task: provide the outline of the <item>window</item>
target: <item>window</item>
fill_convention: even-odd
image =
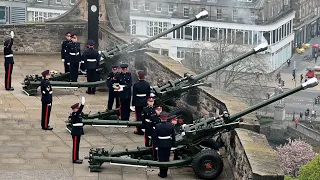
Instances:
[[[167,49],[162,49],[161,52],[162,50],[162,55],[167,56],[169,56],[169,50]]]
[[[255,12],[253,11],[251,11],[250,18],[251,20],[255,20]]]
[[[145,11],[149,11],[150,9],[150,3],[148,2],[146,2],[144,8]]]
[[[169,12],[173,12],[174,10],[174,5],[173,4],[169,4],[168,6],[168,10]]]
[[[200,10],[201,13],[203,11],[206,10],[205,7],[201,7]]]
[[[238,16],[237,11],[238,10],[233,10],[232,16],[232,20],[235,21],[237,21],[238,17],[237,14]]]
[[[147,24],[147,36],[154,36],[162,32],[167,30],[168,28],[168,23],[166,22],[160,22],[148,21]],[[162,36],[165,37],[167,37],[167,35]]]
[[[61,4],[62,2],[62,0],[56,0],[56,4]]]
[[[188,7],[184,7],[183,10],[183,16],[185,17],[189,17],[189,8]]]
[[[161,12],[162,10],[162,6],[159,2],[159,4],[157,4],[156,9],[157,12]]]
[[[43,0],[37,0],[37,2],[43,2]]]
[[[222,20],[222,9],[217,9],[217,20]]]
[[[177,53],[177,58],[185,58],[185,52],[182,50],[178,50]]]
[[[76,3],[76,0],[70,0],[70,4],[73,5]]]
[[[136,33],[136,20],[131,20],[131,34],[135,35]]]
[[[132,9],[134,10],[138,10],[138,4],[137,0],[132,0]]]

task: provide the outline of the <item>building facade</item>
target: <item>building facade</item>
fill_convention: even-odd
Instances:
[[[25,23],[27,14],[26,12],[27,9],[25,0],[13,0],[11,1],[0,1],[0,24],[21,24]]]
[[[131,23],[131,33],[142,39],[153,36],[174,26],[194,16],[203,10],[209,11],[209,17],[204,20],[193,22],[189,26],[183,27],[167,35],[167,36],[150,43],[151,46],[159,48],[160,53],[175,58],[184,58],[191,48],[195,49],[194,44],[199,42],[202,44],[213,43],[222,38],[229,43],[235,43],[243,45],[245,47],[251,47],[266,41],[268,42],[270,46],[265,55],[266,59],[269,63],[269,72],[273,71],[280,67],[292,55],[291,48],[294,39],[293,26],[293,21],[295,14],[290,5],[290,1],[276,0],[272,1],[258,0],[226,0],[222,1],[216,0],[186,0],[182,1],[164,0],[132,0],[130,13]],[[198,53],[202,54],[200,48]],[[233,7],[228,5],[233,3]]]
[[[42,22],[48,19],[56,17],[64,13],[76,4],[77,0],[27,0],[27,21],[30,22]]]
[[[294,25],[295,37],[293,49],[293,51],[297,48],[301,48],[302,44],[308,42],[313,38],[319,35],[320,35],[320,1],[318,0],[293,0],[292,2],[292,6],[296,13],[294,21]]]

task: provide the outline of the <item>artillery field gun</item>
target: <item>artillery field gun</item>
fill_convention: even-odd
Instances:
[[[180,24],[158,34],[143,41],[135,41],[129,44],[125,44],[114,47],[106,51],[100,51],[101,58],[100,65],[97,73],[100,75],[106,74],[106,73],[110,72],[111,65],[115,65],[119,64],[119,57],[125,55],[141,50],[144,46],[153,41],[178,29],[191,23],[205,18],[209,15],[207,11],[203,11],[194,17]],[[73,88],[93,86],[97,87],[99,86],[103,86],[107,83],[101,81],[89,84],[86,82],[69,82],[69,73],[59,73],[50,78],[51,84],[53,88]],[[40,85],[42,77],[41,75],[27,75],[24,80],[23,84],[23,90],[28,96],[37,94],[37,89]],[[80,70],[78,74],[83,74]]]
[[[243,59],[250,56],[266,50],[268,45],[266,44],[261,44],[255,48],[250,51],[239,56],[232,60],[218,66],[210,70],[204,72],[198,75],[185,74],[184,77],[179,79],[170,81],[166,84],[160,87],[156,86],[151,88],[152,93],[155,95],[155,104],[163,106],[164,111],[170,112],[170,115],[176,114],[182,123],[189,124],[193,122],[193,116],[191,112],[185,108],[176,108],[169,105],[168,101],[172,100],[175,98],[179,98],[190,90],[198,86],[205,85],[205,83],[199,81],[204,78],[234,63],[238,62]],[[114,121],[110,124],[110,121],[103,121],[98,119],[106,119],[113,120],[117,119],[115,115],[117,111],[113,110],[111,111],[99,112],[95,114],[90,114],[92,115],[85,114],[83,123],[86,125],[99,126],[105,126],[110,127],[110,125],[116,125]],[[67,129],[69,132],[72,127],[70,117],[67,123]],[[90,120],[84,120],[86,119],[92,119]]]
[[[201,178],[206,179],[213,179],[219,176],[223,169],[223,161],[216,148],[212,148],[212,144],[221,141],[221,134],[229,131],[239,126],[241,121],[241,117],[292,94],[305,89],[318,85],[318,81],[316,78],[312,78],[300,86],[267,100],[249,108],[230,116],[226,110],[221,116],[205,119],[201,119],[189,125],[184,125],[181,134],[177,134],[176,139],[176,147],[172,149],[178,153],[180,160],[175,160],[168,162],[160,162],[151,160],[152,154],[152,149],[145,147],[137,147],[137,149],[114,152],[106,150],[103,148],[90,149],[89,156],[84,158],[89,159],[89,170],[92,172],[102,171],[101,166],[104,162],[108,162],[112,165],[143,167],[151,166],[158,167],[179,167],[191,165],[195,174]],[[122,122],[123,125],[131,124],[135,126],[137,122]],[[204,143],[210,140],[214,143]],[[212,140],[217,137],[217,141]]]

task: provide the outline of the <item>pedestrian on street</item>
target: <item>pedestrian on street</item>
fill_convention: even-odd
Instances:
[[[291,61],[291,59],[288,59],[287,61],[288,67],[290,67]]]
[[[112,110],[113,104],[115,99],[116,103],[116,109],[118,109],[120,105],[119,100],[118,92],[114,90],[113,85],[115,83],[115,79],[114,77],[119,73],[118,70],[118,66],[114,65],[110,68],[112,68],[112,70],[109,74],[107,78],[107,86],[109,90],[108,103],[107,111],[108,110]]]
[[[175,146],[175,132],[174,127],[171,123],[167,122],[168,116],[168,114],[164,112],[160,113],[161,123],[156,125],[154,133],[152,137],[155,146],[158,151],[158,161],[161,162],[169,162],[171,147]],[[160,173],[158,173],[158,176],[162,178],[166,178],[167,176],[168,168],[166,167],[160,167]]]
[[[291,79],[295,81],[296,79],[296,70],[294,68],[292,72],[293,79]]]
[[[73,111],[71,115],[72,127],[71,133],[73,141],[72,161],[74,163],[78,164],[82,164],[83,160],[79,159],[79,148],[81,136],[84,134],[83,130],[82,115],[83,115],[82,111],[84,107],[85,101],[85,97],[82,97],[82,99],[80,107],[79,108],[79,103],[77,103],[71,106],[71,107]]]
[[[50,76],[50,72],[51,71],[47,70],[43,72],[42,71],[43,80],[42,78],[41,85],[41,89],[42,99],[41,97],[42,105],[42,111],[41,122],[41,126],[43,130],[52,130],[53,128],[49,126],[51,110],[52,106],[52,89],[51,85],[49,81]]]
[[[303,116],[303,112],[301,110],[300,115],[300,120],[302,120]]]
[[[84,51],[83,56],[84,64],[84,68],[86,72],[87,76],[87,82],[96,82],[97,78],[97,74],[96,72],[99,66],[100,62],[100,55],[96,49],[94,49],[95,42],[92,40],[88,40],[87,45],[88,48]],[[96,87],[88,87],[88,90],[85,92],[88,94],[95,94],[96,90]]]
[[[61,57],[62,61],[64,64],[65,73],[70,72],[70,68],[68,64],[69,63],[67,58],[65,57],[67,57],[66,52],[67,45],[72,42],[71,39],[71,34],[72,33],[68,32],[65,34],[66,40],[63,41],[61,45]]]
[[[142,121],[143,117],[142,116],[143,109],[146,105],[147,107],[147,100],[150,95],[150,85],[146,80],[145,82],[145,77],[146,73],[143,71],[138,71],[138,75],[139,79],[133,86],[132,102],[132,106],[136,107],[135,108],[135,115],[136,121]],[[134,134],[143,135],[145,135],[144,134],[140,127],[136,126],[136,131],[134,131]]]
[[[297,118],[295,121],[295,127],[297,130],[298,123],[299,125],[299,120]]]
[[[304,79],[303,74],[301,74],[300,77],[300,83],[304,82],[303,81],[303,77]]]
[[[122,64],[120,66],[121,68],[121,72],[114,77],[115,78],[115,82],[119,84],[115,86],[114,85],[114,89],[119,92],[120,106],[120,119],[123,120],[129,120],[130,114],[130,107],[131,97],[132,77],[130,72],[128,72],[128,65],[126,64]]]
[[[13,65],[14,65],[13,52],[12,47],[14,39],[14,33],[12,30],[10,34],[11,36],[11,38],[10,39],[6,39],[4,43],[4,57],[5,63],[4,61],[5,71],[5,89],[8,91],[13,91],[14,89],[11,85]]]
[[[317,63],[317,59],[318,55],[316,52],[314,59],[315,59],[315,63]]]

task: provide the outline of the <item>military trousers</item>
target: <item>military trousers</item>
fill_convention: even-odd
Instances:
[[[64,65],[64,67],[65,73],[70,72],[70,67],[65,60]]]
[[[5,89],[7,90],[11,88],[12,77],[13,65],[15,64],[9,63],[5,63],[4,67],[5,65]]]
[[[87,69],[87,82],[96,82],[96,69]],[[88,93],[91,94],[95,94],[96,90],[96,88],[94,87],[88,87]]]
[[[73,144],[72,157],[73,162],[77,161],[78,159],[79,161],[79,149],[81,136],[72,136],[73,140]]]
[[[41,121],[41,125],[42,129],[45,129],[49,127],[50,117],[52,105],[52,103],[43,103],[42,101],[42,110]]]
[[[143,117],[142,116],[143,107],[145,106],[135,106],[135,115],[136,121],[140,121],[141,122]],[[139,134],[143,135],[144,133],[141,129],[141,127],[137,126],[136,127],[136,132]]]
[[[120,109],[119,107],[120,113],[120,119],[123,120],[129,120],[130,114],[131,109],[130,111],[130,109],[131,97],[127,98],[121,98],[120,96]]]
[[[118,92],[112,91],[114,90],[109,90],[108,103],[108,110],[112,110],[113,104],[115,100],[116,102],[116,109],[119,108],[120,104],[119,99]]]
[[[159,162],[169,162],[171,148],[158,148],[158,158]],[[167,168],[163,167],[158,168],[160,169],[160,176],[166,177],[167,176],[168,168],[166,167]]]
[[[73,82],[77,82],[79,70],[79,62],[72,62],[74,63],[70,63],[70,81]]]

